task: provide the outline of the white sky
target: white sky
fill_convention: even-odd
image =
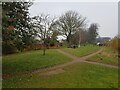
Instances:
[[[100,36],[113,37],[117,35],[118,33],[118,3],[116,2],[33,2],[35,3],[31,6],[29,12],[30,10],[30,15],[33,16],[41,14],[39,13],[50,14],[52,16],[59,16],[63,13],[69,10],[73,10],[78,12],[79,13],[84,17],[87,17],[88,25],[92,23],[98,23],[100,26],[99,31],[98,31]],[[91,0],[93,1],[95,0]]]

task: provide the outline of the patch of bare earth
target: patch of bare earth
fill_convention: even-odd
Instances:
[[[42,75],[50,75],[57,74],[65,72],[65,70],[64,70],[60,68],[61,69],[57,69],[45,72],[39,74]]]

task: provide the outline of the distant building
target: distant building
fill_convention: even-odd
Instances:
[[[98,37],[97,39],[96,37],[95,43],[98,45],[103,45],[107,42],[111,40],[111,38],[109,37]]]

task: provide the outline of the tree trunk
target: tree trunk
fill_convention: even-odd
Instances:
[[[71,44],[70,35],[68,35],[67,40],[68,47],[71,47]]]
[[[45,51],[46,51],[44,47],[43,51],[43,55],[45,55]]]
[[[45,44],[42,46],[44,46],[43,49],[43,55],[47,54],[46,53],[45,54],[46,48]]]

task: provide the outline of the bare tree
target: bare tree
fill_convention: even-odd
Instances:
[[[79,31],[78,31],[74,34],[71,35],[71,43],[75,45],[78,45],[79,48],[81,44],[86,44],[86,43],[88,40],[88,32],[85,30],[81,30]]]
[[[77,31],[81,30],[81,28],[82,28],[86,25],[85,20],[86,22],[86,18],[84,17],[83,17],[76,12],[74,11],[68,11],[60,17],[59,20],[56,21],[56,24],[57,28],[61,34],[62,35],[64,35],[67,39],[68,45],[71,45],[71,35],[75,33]]]
[[[46,39],[50,37],[51,37],[52,33],[52,25],[55,19],[51,19],[49,16],[49,15],[40,14],[42,15],[33,17],[34,28],[36,31],[37,35],[43,42],[43,55],[45,55],[46,47],[47,46]]]

